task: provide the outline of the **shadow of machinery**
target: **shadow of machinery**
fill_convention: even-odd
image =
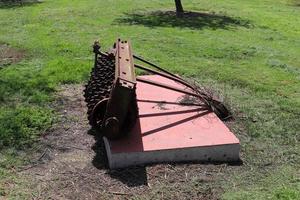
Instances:
[[[106,169],[108,170],[108,174],[113,178],[118,180],[125,184],[129,187],[135,187],[148,184],[147,179],[147,174],[145,166],[140,166],[132,167],[121,169],[109,170],[108,162],[108,158],[107,157],[104,143],[102,137],[102,135],[98,133],[95,132],[97,131],[92,129],[87,132],[91,135],[93,135],[95,140],[95,144],[93,145],[92,149],[95,153],[92,163],[97,169]]]
[[[0,9],[6,9],[18,7],[30,6],[36,4],[44,2],[40,0],[0,0]]]
[[[88,134],[93,135],[95,140],[95,144],[92,146],[92,150],[96,153],[92,161],[92,163],[97,169],[102,170],[108,170],[107,174],[109,174],[111,178],[116,179],[127,185],[129,187],[135,187],[144,185],[148,185],[146,166],[141,166],[130,167],[122,169],[118,169],[110,170],[108,164],[108,159],[106,153],[105,147],[101,134],[95,132],[97,131],[93,129],[89,130]],[[211,164],[220,165],[225,163],[231,166],[239,166],[243,165],[243,160],[238,160],[240,161],[230,162],[215,162],[209,161],[205,162],[201,161],[187,162],[186,161],[182,162],[174,162],[176,163],[169,162],[164,163],[178,165],[185,164],[200,164],[204,165]],[[153,164],[146,165],[148,166],[152,166],[157,164],[153,163]],[[163,162],[159,164],[163,164],[164,162]]]
[[[191,12],[185,12],[179,16],[177,15],[175,11],[154,11],[152,12],[144,13],[140,12],[130,13],[125,13],[125,16],[122,17],[115,20],[116,23],[123,23],[133,25],[143,25],[149,27],[175,27],[195,29],[202,29],[209,28],[214,30],[217,29],[228,29],[231,27],[237,27],[237,26],[249,28],[251,27],[250,20],[245,20],[238,18],[233,18],[228,16],[211,13]]]

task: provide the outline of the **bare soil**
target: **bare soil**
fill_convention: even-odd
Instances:
[[[227,169],[227,164],[221,164],[218,165],[189,163],[183,164],[161,164],[149,166],[141,166],[119,170],[112,170],[108,169],[106,155],[103,143],[101,138],[94,135],[88,124],[86,117],[86,109],[82,93],[83,89],[82,85],[66,85],[62,87],[57,96],[55,107],[60,114],[60,118],[56,125],[41,139],[41,147],[36,152],[33,160],[35,160],[34,164],[30,165],[19,173],[29,181],[29,187],[33,199],[218,199],[222,191],[219,180]]]
[[[25,55],[25,51],[16,49],[11,47],[10,46],[6,44],[1,44],[0,42],[0,69],[5,66],[12,65],[10,64],[16,63],[23,59]]]

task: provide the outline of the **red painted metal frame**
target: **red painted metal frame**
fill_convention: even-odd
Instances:
[[[131,51],[131,47],[130,42],[126,41],[121,41],[119,38],[116,43],[115,54],[115,59],[116,63],[115,68],[115,79],[107,105],[106,113],[105,113],[103,126],[104,130],[106,136],[112,139],[117,138],[123,135],[119,134],[125,134],[124,132],[120,132],[125,125],[124,122],[127,116],[130,109],[130,101],[136,101],[135,97],[136,79],[134,67],[133,58]]]
[[[97,106],[103,110],[104,106],[106,107],[105,113],[101,124],[106,136],[111,139],[119,138],[123,134],[127,134],[123,131],[125,127],[129,125],[125,121],[127,117],[134,119],[138,116],[130,116],[133,114],[128,115],[132,109],[132,101],[137,101],[135,97],[136,82],[138,81],[155,86],[179,92],[181,93],[199,98],[204,103],[198,105],[214,112],[220,117],[225,119],[226,117],[230,116],[230,113],[224,105],[198,89],[180,77],[167,71],[160,67],[152,63],[132,54],[130,42],[118,39],[113,48],[107,53],[100,52],[98,46],[94,44],[94,53],[110,57],[115,57],[115,79],[111,91],[110,96],[107,100],[97,104],[94,109],[97,113]],[[182,84],[187,87],[187,90],[140,77],[135,77],[135,68],[137,68],[166,78]],[[155,70],[138,64],[134,64],[134,58],[151,66],[157,70]]]

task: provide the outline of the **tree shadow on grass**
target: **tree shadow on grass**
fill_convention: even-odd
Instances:
[[[0,0],[0,9],[7,9],[20,7],[31,6],[37,4],[42,3],[42,1],[38,0]]]
[[[191,12],[184,12],[181,16],[177,16],[175,11],[152,11],[154,12],[143,13],[139,12],[133,13],[125,13],[125,16],[118,18],[115,22],[119,23],[123,23],[133,25],[143,25],[149,27],[175,27],[195,29],[200,29],[209,28],[214,30],[217,29],[228,29],[231,27],[236,27],[238,26],[243,27],[250,28],[251,25],[249,20],[245,20],[237,18],[233,18],[228,16],[211,13]]]
[[[300,7],[300,0],[291,0],[287,2],[290,6]]]

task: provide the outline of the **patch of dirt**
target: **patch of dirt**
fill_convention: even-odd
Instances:
[[[218,199],[223,190],[219,179],[226,171],[228,165],[224,164],[215,165],[211,164],[161,164],[144,167],[143,166],[130,168],[119,170],[110,170],[107,166],[107,160],[104,145],[101,138],[93,136],[89,126],[86,117],[86,108],[83,97],[83,87],[80,85],[68,85],[62,87],[59,93],[55,107],[61,116],[59,121],[41,140],[41,146],[34,156],[35,164],[25,167],[19,174],[29,180],[30,184],[28,189],[32,195],[32,199],[129,199],[133,198],[146,199]]]
[[[16,49],[11,47],[10,46],[6,44],[1,44],[0,42],[0,69],[5,66],[12,65],[10,64],[16,63],[20,61],[24,58],[25,54],[25,51]]]

